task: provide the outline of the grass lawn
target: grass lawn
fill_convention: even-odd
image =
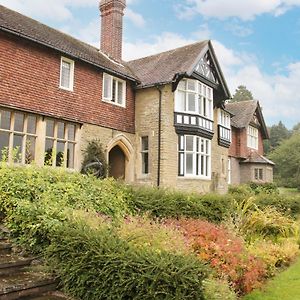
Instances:
[[[285,271],[281,273],[268,283],[263,289],[259,291],[259,290],[255,291],[248,295],[243,298],[243,300],[300,300],[300,258],[294,265],[293,265]]]
[[[279,187],[280,194],[293,196],[293,195],[297,196],[295,195],[300,195],[300,193],[298,189],[296,188],[289,188]]]

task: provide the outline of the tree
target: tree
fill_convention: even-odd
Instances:
[[[237,102],[242,101],[253,100],[253,97],[252,92],[247,89],[246,86],[240,85],[236,90],[231,101],[232,102]]]
[[[287,139],[291,136],[291,133],[282,122],[283,121],[278,121],[280,122],[276,125],[271,126],[269,129],[269,133],[270,139],[264,143],[264,149],[266,154],[272,151],[280,145],[282,141],[286,140]]]
[[[271,153],[269,157],[275,164],[275,177],[278,182],[278,184],[291,187],[296,187],[300,188],[300,150],[299,152],[300,146],[300,134],[296,133],[289,138],[285,140]]]

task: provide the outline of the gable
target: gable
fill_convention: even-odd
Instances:
[[[218,74],[217,74],[215,65],[214,64],[211,57],[210,51],[207,51],[204,55],[204,56],[200,58],[200,60],[193,71],[204,77],[212,82],[216,84],[219,84]]]
[[[191,76],[199,80],[213,88],[214,88],[215,92],[215,99],[220,106],[223,106],[224,101],[232,97],[227,85],[222,71],[219,64],[212,45],[210,40],[205,47],[204,47],[189,71],[190,75]]]

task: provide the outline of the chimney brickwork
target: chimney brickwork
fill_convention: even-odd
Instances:
[[[122,46],[123,20],[124,10],[126,6],[126,0],[101,0],[99,6],[101,14],[101,41],[100,50],[114,59],[118,61],[122,61]]]

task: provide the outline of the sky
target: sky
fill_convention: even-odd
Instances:
[[[289,129],[300,121],[300,0],[127,0],[127,6],[124,19],[124,27],[123,60],[129,60],[157,53],[205,39],[211,39],[220,64],[232,95],[239,85],[245,85],[260,102],[267,125],[277,124],[281,120]],[[93,45],[99,48],[100,32],[99,0],[0,0],[0,4],[24,14]]]

